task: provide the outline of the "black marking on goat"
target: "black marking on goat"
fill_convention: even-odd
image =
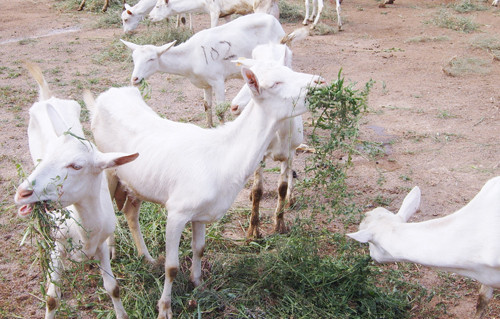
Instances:
[[[206,63],[208,66],[208,61],[206,53],[205,48],[206,47],[202,46],[201,47],[203,51]]]
[[[218,59],[220,55],[218,51],[214,48],[212,46],[210,53],[212,60],[214,60],[214,61]],[[216,56],[214,58],[214,54],[215,52]]]

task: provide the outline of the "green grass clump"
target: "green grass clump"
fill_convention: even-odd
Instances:
[[[436,17],[427,22],[435,25],[440,27],[462,32],[466,33],[470,33],[479,30],[479,24],[473,22],[471,18],[454,15],[446,10],[440,10]]]
[[[449,37],[445,36],[432,37],[430,36],[418,36],[416,37],[410,38],[405,41],[405,43],[416,43],[435,42],[439,42],[448,41],[450,40]]]
[[[225,225],[218,223],[208,227],[206,251],[202,267],[204,280],[200,287],[194,289],[189,281],[190,255],[190,233],[189,228],[184,232],[180,250],[180,270],[174,282],[172,293],[172,306],[176,318],[335,318],[407,318],[410,307],[408,300],[415,298],[408,294],[410,289],[394,289],[380,284],[385,278],[381,278],[380,272],[373,267],[368,257],[359,252],[359,245],[342,235],[316,230],[311,223],[297,220],[287,236],[273,236],[245,245],[226,239],[221,235]],[[117,239],[119,259],[113,263],[115,275],[120,278],[121,296],[130,318],[153,318],[157,316],[156,303],[162,293],[164,277],[163,269],[154,269],[135,256],[134,247],[121,215]],[[153,256],[163,255],[164,246],[164,221],[163,210],[156,205],[145,206],[141,219],[145,238]],[[107,318],[112,315],[113,310],[99,310],[99,317]],[[397,280],[398,287],[403,284]]]
[[[303,10],[304,12],[304,10],[302,6],[295,3],[283,0],[279,0],[280,22],[283,23],[291,23],[302,22],[304,18]]]
[[[169,22],[165,24],[153,25],[143,32],[132,35],[120,35],[120,37],[112,40],[106,49],[98,53],[92,57],[93,62],[100,65],[106,65],[110,62],[117,62],[129,64],[132,62],[130,49],[125,46],[120,40],[120,38],[136,44],[142,45],[146,44],[161,45],[177,40],[176,45],[184,42],[192,36],[193,32],[187,28],[175,28],[173,22]]]
[[[486,74],[490,72],[490,61],[478,58],[472,57],[459,58],[455,57],[451,59],[445,67],[443,67],[443,72],[450,76],[460,76],[470,74]]]
[[[470,0],[461,0],[463,1],[451,4],[451,7],[456,11],[460,13],[464,13],[476,11],[483,11],[488,10],[488,7],[481,4],[475,3]]]

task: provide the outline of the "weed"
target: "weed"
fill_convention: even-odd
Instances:
[[[488,10],[488,7],[481,4],[474,3],[470,0],[463,0],[460,2],[454,3],[449,5],[454,9],[454,10],[460,13],[466,13],[474,11],[483,11]]]
[[[289,23],[302,22],[304,18],[302,6],[299,6],[298,4],[283,0],[279,0],[280,22],[283,23]]]
[[[374,200],[374,202],[376,205],[377,206],[384,206],[386,207],[390,205],[392,201],[392,199],[385,197],[381,195],[377,195]]]
[[[434,42],[438,42],[449,41],[450,39],[449,37],[445,36],[432,37],[428,36],[418,36],[416,37],[410,38],[405,41],[405,43],[415,43]]]
[[[443,28],[445,28],[466,33],[470,33],[475,31],[479,29],[479,25],[471,20],[471,18],[454,15],[450,13],[446,10],[440,10],[436,17],[431,20],[427,22]]]
[[[346,170],[351,163],[351,157],[355,149],[354,144],[359,132],[358,123],[361,116],[367,109],[366,101],[369,91],[373,84],[371,80],[365,84],[364,90],[360,91],[353,88],[354,84],[344,85],[344,79],[339,71],[337,80],[324,87],[310,88],[307,98],[313,118],[313,131],[309,137],[311,146],[317,151],[307,160],[305,172],[307,177],[297,185],[297,189],[302,191],[305,198],[304,202],[312,203],[314,211],[329,211],[333,213],[335,209],[341,206],[347,195],[345,182]],[[338,158],[347,158],[347,161],[339,161]],[[346,156],[339,154],[344,152]]]
[[[443,69],[443,72],[448,75],[453,77],[460,76],[468,74],[486,74],[490,72],[490,61],[478,58],[470,57],[463,58],[453,57]]]
[[[500,60],[500,40],[498,37],[486,36],[481,36],[474,38],[471,45],[476,48],[480,48],[487,51],[488,52],[492,55],[494,59],[499,60]]]

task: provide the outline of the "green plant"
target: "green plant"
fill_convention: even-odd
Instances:
[[[478,58],[472,57],[467,57],[463,58],[453,57],[443,69],[444,73],[450,76],[460,76],[468,74],[486,74],[490,72],[490,62],[486,60]]]
[[[280,22],[285,23],[289,23],[300,22],[304,19],[303,10],[302,6],[299,6],[298,4],[291,2],[283,0],[280,0],[279,3],[280,18]]]
[[[347,195],[345,183],[346,171],[351,162],[351,157],[355,150],[354,145],[358,135],[358,121],[367,108],[366,102],[368,94],[374,82],[370,80],[361,91],[354,89],[354,84],[345,84],[340,69],[337,80],[326,86],[310,88],[307,97],[313,120],[312,125],[313,129],[309,139],[310,146],[315,149],[314,154],[306,160],[306,178],[297,186],[305,198],[304,202],[311,202],[314,210],[329,210],[333,213],[340,207]],[[345,161],[339,161],[340,157],[348,159]]]
[[[454,3],[450,5],[454,10],[460,13],[465,13],[475,11],[483,11],[488,10],[488,7],[484,6],[483,4],[479,4],[475,3],[470,0],[463,0],[460,2]]]
[[[440,10],[436,17],[431,20],[426,22],[444,28],[451,29],[456,31],[460,31],[466,33],[470,33],[476,31],[479,27],[478,23],[473,22],[471,18],[454,15],[446,10]]]

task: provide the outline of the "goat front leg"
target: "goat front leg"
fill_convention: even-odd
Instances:
[[[476,308],[475,318],[478,319],[483,318],[486,313],[487,308],[488,304],[491,299],[493,295],[493,288],[485,285],[483,283],[480,288],[479,295]]]
[[[102,8],[102,12],[106,12],[108,7],[109,7],[109,0],[104,0],[104,4]]]
[[[211,88],[204,89],[204,107],[206,114],[207,124],[208,128],[213,127],[212,114],[212,88],[210,87]]]
[[[103,284],[105,289],[112,300],[116,316],[117,319],[127,319],[129,318],[123,306],[122,302],[120,298],[120,290],[117,282],[112,272],[110,263],[108,246],[104,242],[96,252],[96,256],[99,260],[101,273],[103,280]]]
[[[260,202],[263,194],[262,169],[263,171],[262,165],[259,166],[254,173],[254,180],[250,196],[250,200],[252,201],[252,208],[249,229],[248,227],[246,238],[250,240],[251,239],[260,238],[261,236],[259,229],[260,222],[259,211]]]
[[[286,175],[288,181],[287,192],[285,200],[286,204],[285,203],[285,208],[292,208],[295,203],[295,198],[293,194],[294,184],[294,172],[291,164],[293,160],[294,159],[290,156],[288,160],[288,170],[287,177]]]
[[[61,297],[60,281],[60,277],[62,269],[61,256],[60,252],[61,250],[60,244],[56,242],[54,250],[52,250],[50,255],[51,259],[49,269],[51,270],[49,276],[48,280],[49,280],[47,293],[46,304],[46,310],[45,319],[51,319],[55,318],[55,314],[59,301]]]
[[[77,10],[78,11],[82,11],[85,5],[86,0],[82,0]]]
[[[131,232],[138,251],[139,256],[143,255],[147,262],[154,264],[155,260],[151,256],[145,244],[143,236],[140,228],[139,217],[140,212],[140,208],[142,201],[133,198],[128,196],[125,204],[123,210],[124,214],[126,217],[128,226]]]
[[[303,22],[303,25],[307,25],[309,22],[309,0],[305,0],[305,18]]]
[[[313,28],[316,26],[319,21],[320,16],[324,5],[323,0],[312,0],[314,1],[314,5],[312,17],[315,17],[312,27]],[[337,1],[339,0],[335,0]]]
[[[342,30],[342,26],[341,13],[341,4],[340,6],[341,1],[340,0],[336,0],[336,8],[338,23],[338,29],[339,31]]]
[[[158,319],[169,319],[173,318],[171,302],[171,293],[173,281],[178,273],[179,267],[179,261],[178,254],[180,239],[183,230],[187,222],[184,217],[174,212],[170,211],[169,212],[166,228],[166,241],[165,276],[164,289],[161,298],[158,302],[158,308],[159,310]]]
[[[201,269],[201,260],[203,256],[205,247],[205,224],[200,222],[192,222],[192,243],[191,243],[193,254],[190,278],[195,287],[199,286],[201,283],[202,272]]]
[[[287,159],[286,161],[281,162],[281,171],[279,183],[278,188],[278,201],[276,209],[275,214],[274,228],[275,232],[284,233],[287,231],[284,220],[284,213],[286,201],[288,190],[288,179],[290,174],[290,170]]]

